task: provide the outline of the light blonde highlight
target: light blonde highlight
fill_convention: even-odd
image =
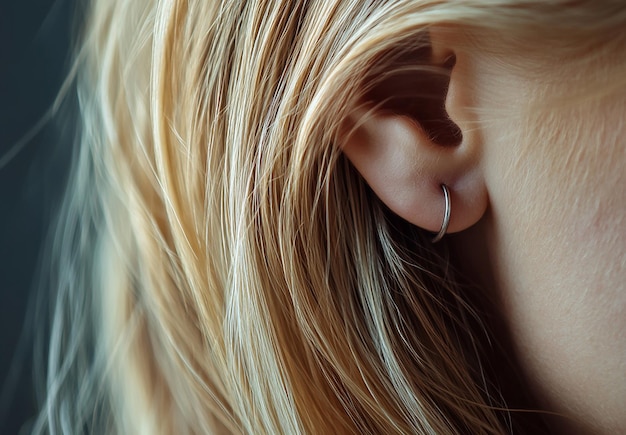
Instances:
[[[82,137],[58,232],[59,304],[91,312],[57,316],[52,336],[61,340],[66,329],[78,328],[67,343],[52,343],[47,402],[34,431],[137,433],[426,433],[511,433],[507,405],[482,366],[489,336],[472,301],[460,289],[443,251],[431,249],[428,235],[393,216],[373,194],[341,154],[341,126],[349,111],[364,95],[373,78],[389,67],[389,54],[408,41],[427,44],[420,37],[431,25],[488,23],[514,31],[537,19],[529,11],[545,2],[340,1],[262,2],[167,0],[159,1],[93,0],[79,56],[78,91],[83,124]],[[71,405],[70,394],[83,390],[89,399]],[[79,354],[62,354],[83,341],[90,342]]]

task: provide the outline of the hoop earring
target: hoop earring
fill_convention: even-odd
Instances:
[[[445,203],[445,208],[444,217],[442,223],[441,228],[436,236],[432,239],[432,243],[436,243],[440,241],[446,233],[449,224],[451,211],[451,201],[448,187],[444,184],[441,184],[441,187],[444,193]]]

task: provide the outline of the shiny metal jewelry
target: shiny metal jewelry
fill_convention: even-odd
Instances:
[[[442,184],[441,187],[444,193],[445,201],[445,208],[444,217],[442,223],[441,228],[436,236],[432,239],[432,243],[436,243],[441,240],[446,233],[449,224],[451,211],[451,202],[450,195],[448,187],[444,184]]]

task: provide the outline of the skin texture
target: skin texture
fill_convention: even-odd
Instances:
[[[466,235],[460,234],[455,241],[467,273],[491,288],[510,330],[510,337],[523,370],[546,409],[563,414],[569,418],[554,418],[555,429],[563,433],[626,433],[626,288],[626,189],[626,150],[625,135],[626,93],[623,89],[599,98],[583,98],[565,102],[554,112],[541,111],[541,100],[552,93],[556,101],[586,83],[567,80],[559,69],[559,59],[543,62],[556,76],[523,75],[518,68],[499,66],[497,56],[478,56],[474,53],[457,61],[471,63],[474,101],[481,132],[483,148],[481,165],[490,200],[490,209],[478,227]],[[484,256],[476,256],[471,247],[477,242],[485,244]],[[555,84],[554,76],[564,77],[562,84]],[[507,108],[515,100],[517,109]]]
[[[606,77],[624,77],[624,62],[608,54],[583,64],[580,55],[566,57],[558,40],[546,45],[517,46],[517,40],[503,41],[501,35],[433,28],[431,34],[433,64],[451,66],[448,91],[441,98],[450,119],[461,131],[463,138],[458,144],[439,143],[420,128],[420,118],[391,111],[369,114],[364,122],[363,112],[356,112],[351,129],[360,124],[343,150],[379,197],[396,213],[422,228],[436,232],[441,222],[443,199],[439,185],[443,181],[452,188],[452,215],[449,240],[462,271],[488,293],[506,323],[510,345],[540,408],[559,415],[549,418],[557,434],[603,434],[626,433],[626,222],[626,122],[626,87],[618,86],[605,93]],[[413,88],[409,78],[403,85],[396,79],[392,87],[377,89],[381,99]],[[416,204],[437,204],[431,209]],[[507,48],[499,51],[493,41]],[[454,65],[445,60],[455,56]]]

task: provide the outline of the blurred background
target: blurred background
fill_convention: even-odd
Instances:
[[[41,123],[52,105],[69,68],[76,2],[72,0],[0,0],[0,383],[0,434],[17,434],[28,428],[28,422],[36,413],[32,377],[32,342],[30,322],[25,322],[30,297],[35,288],[41,247],[66,177],[72,133],[71,117],[62,115],[51,121]]]

